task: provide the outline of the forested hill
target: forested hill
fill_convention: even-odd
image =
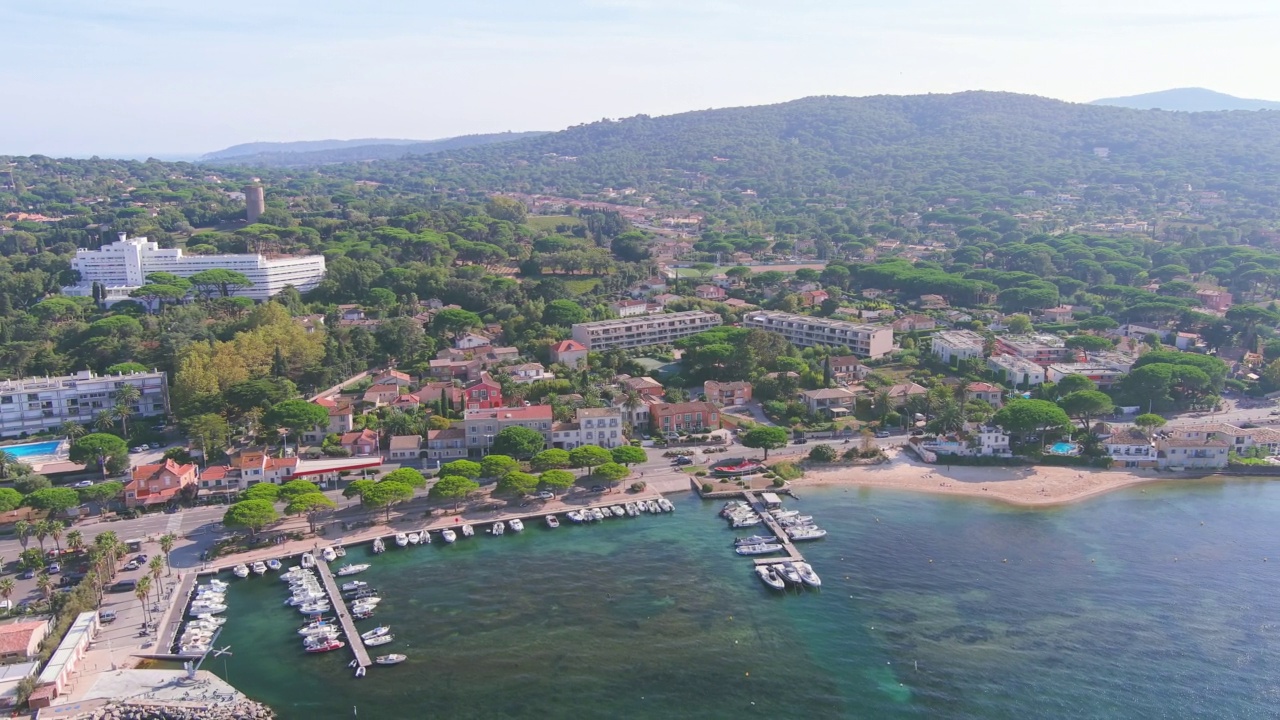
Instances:
[[[400,139],[366,138],[364,139],[275,142],[255,142],[239,144],[205,154],[199,159],[203,161],[213,161],[251,155],[282,153],[300,153],[318,151],[328,151],[356,147],[379,145],[411,145],[425,142],[421,140]]]
[[[812,97],[776,105],[707,110],[662,117],[641,116],[582,125],[539,137],[414,160],[413,169],[472,186],[572,193],[594,191],[605,186],[638,188],[651,192],[665,185],[728,191],[754,190],[761,196],[864,195],[869,188],[900,192],[1017,191],[1035,182],[1060,187],[1067,180],[1153,185],[1190,183],[1274,198],[1280,185],[1280,113],[1182,114],[1067,103],[1045,98],[1005,93],[969,92],[948,95],[849,97]]]
[[[224,165],[230,164],[269,167],[301,167],[350,162],[396,159],[408,156],[425,155],[451,150],[506,142],[539,136],[544,132],[532,131],[469,135],[430,141],[382,142],[377,144],[353,145],[310,151],[289,151],[259,152],[206,159],[207,164]]]

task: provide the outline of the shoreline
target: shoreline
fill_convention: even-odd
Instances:
[[[841,485],[906,491],[941,496],[989,499],[1017,507],[1040,508],[1070,505],[1123,489],[1156,483],[1183,482],[1225,477],[1213,472],[1161,472],[1153,470],[1112,470],[1059,466],[959,466],[931,465],[909,458],[905,453],[897,453],[890,461],[881,465],[806,469],[805,476],[791,483],[793,488]]]

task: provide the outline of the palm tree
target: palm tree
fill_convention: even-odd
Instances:
[[[14,525],[14,532],[23,549],[26,550],[28,545],[31,530],[31,526],[29,522],[25,520],[17,520]]]
[[[121,420],[123,436],[128,437],[127,424],[128,418],[134,414],[134,405],[140,400],[140,391],[135,386],[126,384],[117,391],[116,396],[116,405],[113,411],[114,416]]]
[[[42,572],[37,575],[36,582],[36,588],[43,596],[46,601],[51,597],[53,588],[53,583],[50,575],[46,572]]]
[[[0,449],[0,478],[7,478],[9,473],[10,466],[18,464],[17,457],[6,451]]]
[[[142,606],[146,622],[150,623],[150,612],[148,604],[152,583],[151,578],[145,575],[138,579],[135,591],[135,595]]]
[[[7,577],[0,580],[0,598],[3,598],[7,602],[15,590],[16,583],[12,577]]]
[[[174,546],[177,537],[171,533],[167,533],[159,538],[159,543],[161,550],[164,555],[166,565],[169,569],[169,574],[171,574],[171,569],[170,554]]]
[[[631,389],[627,389],[623,403],[623,407],[627,410],[629,418],[634,418],[634,414],[637,409],[641,407],[644,403],[638,391]]]
[[[121,421],[122,435],[127,438],[128,436],[127,423],[133,412],[132,408],[128,405],[124,404],[118,404],[111,411],[114,417]]]
[[[116,420],[115,413],[109,409],[104,409],[96,412],[93,424],[96,430],[103,432],[110,432],[115,428]]]
[[[163,584],[161,577],[165,568],[164,560],[159,556],[155,556],[150,559],[148,566],[150,576],[156,584],[157,601],[159,600],[163,590]]]
[[[74,552],[78,552],[83,549],[85,545],[82,533],[78,530],[72,530],[67,533],[66,538],[68,542],[68,549]]]
[[[35,524],[34,530],[34,534],[40,546],[41,551],[44,551],[43,543],[46,537],[49,535],[50,525],[51,524],[49,520],[41,520]]]
[[[97,604],[101,604],[103,589],[101,577],[97,569],[90,569],[85,576],[85,581],[89,583],[89,587],[93,590]]]
[[[48,536],[55,542],[55,546],[61,556],[61,548],[60,541],[66,526],[62,521],[54,520],[50,522]]]
[[[83,436],[87,431],[85,427],[79,423],[74,421],[67,421],[62,423],[59,429],[60,434],[64,435],[69,441],[73,443],[79,438]]]

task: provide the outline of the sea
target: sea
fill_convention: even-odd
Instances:
[[[779,592],[766,588],[731,547],[734,532],[717,515],[723,501],[704,501],[688,493],[671,496],[677,511],[552,530],[531,521],[523,533],[404,548],[373,556],[366,547],[353,547],[344,561],[373,563],[361,576],[385,599],[361,630],[387,623],[396,639],[371,654],[405,653],[408,661],[353,678],[349,650],[307,656],[296,632],[302,616],[283,604],[287,588],[273,576],[231,581],[227,624],[218,642],[231,653],[206,659],[204,666],[288,720],[436,718],[966,718],[993,720],[1040,718],[1280,718],[1280,482],[1212,481],[1133,488],[1056,509],[1021,509],[988,501],[844,487],[806,488],[790,506],[812,515],[830,534],[801,548],[824,582],[820,590]]]

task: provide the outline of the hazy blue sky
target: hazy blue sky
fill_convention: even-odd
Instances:
[[[810,95],[905,94],[983,89],[1025,92],[1078,101],[1185,86],[1202,86],[1246,97],[1280,99],[1274,47],[1280,7],[1274,0],[562,0],[377,0],[362,2],[319,0],[12,0],[0,3],[4,45],[0,84],[7,107],[0,115],[0,154],[117,155],[198,153],[248,141],[370,137],[433,138],[480,132],[560,128],[597,119],[782,101]]]

